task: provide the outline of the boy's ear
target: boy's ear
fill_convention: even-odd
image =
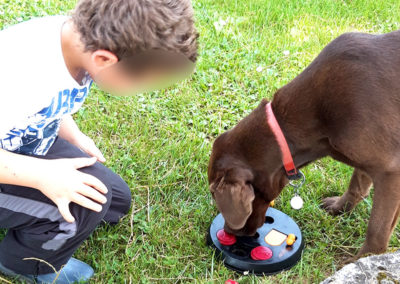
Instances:
[[[97,50],[93,52],[91,56],[92,61],[97,68],[101,70],[102,69],[109,67],[117,63],[118,63],[118,57],[113,53],[109,51],[105,50]]]

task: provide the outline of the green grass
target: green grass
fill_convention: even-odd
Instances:
[[[76,253],[76,257],[91,264],[96,270],[95,283],[151,283],[156,282],[175,283],[179,282],[220,283],[231,277],[242,283],[317,283],[338,269],[344,258],[357,252],[363,243],[372,202],[369,197],[351,213],[340,217],[328,216],[320,207],[321,197],[341,194],[346,188],[352,172],[351,168],[327,158],[308,166],[304,171],[308,181],[300,192],[306,203],[302,210],[296,212],[290,208],[289,201],[293,193],[291,189],[285,189],[277,201],[276,207],[293,217],[300,226],[307,242],[301,262],[289,271],[274,276],[261,278],[239,276],[228,270],[213,257],[213,252],[205,244],[206,231],[217,211],[208,190],[206,171],[212,143],[215,137],[234,125],[254,108],[263,97],[272,98],[274,91],[288,82],[303,70],[325,45],[343,32],[360,31],[375,33],[388,32],[400,28],[400,2],[396,0],[228,0],[194,0],[198,28],[201,34],[200,55],[196,73],[189,79],[166,90],[143,94],[128,98],[112,97],[94,88],[85,106],[76,116],[81,129],[96,140],[108,159],[107,164],[127,181],[133,192],[133,212],[115,227],[97,229]],[[18,1],[0,0],[0,28],[37,16],[68,13],[75,5],[75,1],[55,0]],[[400,227],[397,226],[390,243],[391,249],[400,248]],[[218,25],[222,20],[227,23],[223,28]]]

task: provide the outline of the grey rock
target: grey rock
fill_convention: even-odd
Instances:
[[[362,258],[353,263],[349,264],[345,266],[330,277],[324,280],[321,284],[356,284],[360,283],[373,284],[377,283],[382,284],[400,284],[400,250],[396,252],[370,256]]]

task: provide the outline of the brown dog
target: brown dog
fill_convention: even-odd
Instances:
[[[358,255],[384,252],[397,221],[400,210],[400,30],[385,35],[371,35],[359,33],[347,33],[332,41],[307,68],[291,82],[276,92],[272,104],[273,111],[287,141],[295,163],[298,168],[324,156],[330,156],[355,168],[348,190],[340,197],[331,197],[323,200],[323,206],[330,214],[339,214],[353,209],[369,193],[370,185],[374,184],[375,191],[372,210],[365,242]],[[214,143],[208,171],[210,188],[218,208],[225,218],[225,230],[236,235],[253,235],[264,222],[264,216],[270,202],[277,197],[288,181],[282,162],[281,152],[276,140],[268,124],[265,109],[267,101],[263,100],[257,108],[234,128],[218,137]]]

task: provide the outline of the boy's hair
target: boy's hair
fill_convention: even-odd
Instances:
[[[94,51],[100,49],[104,49],[113,53],[121,60],[147,51],[158,50],[181,54],[194,63],[197,57],[197,42],[198,34],[194,26],[193,11],[190,0],[80,0],[72,16],[72,19],[80,35],[86,51]]]

